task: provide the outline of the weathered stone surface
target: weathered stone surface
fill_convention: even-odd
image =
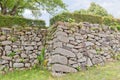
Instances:
[[[25,47],[25,50],[31,50],[35,49],[31,46],[27,46],[29,47]]]
[[[77,56],[78,60],[79,59],[83,57],[83,54],[82,53],[78,53]]]
[[[55,36],[67,36],[67,33],[61,31],[57,31],[59,32],[56,32]]]
[[[70,60],[69,61],[70,66],[72,64],[78,63],[76,61]]]
[[[77,72],[77,70],[71,67],[65,65],[55,64],[52,66],[52,71],[54,72],[58,71],[56,72]]]
[[[83,58],[78,59],[78,62],[86,62],[86,57],[81,57]]]
[[[21,56],[23,58],[27,58],[28,56],[26,54],[22,53]]]
[[[2,41],[2,43],[0,44],[5,45],[9,45],[13,43],[10,41]]]
[[[52,56],[51,60],[52,58],[51,63],[58,63],[63,64],[67,64],[67,58],[63,56],[57,55],[56,55]]]
[[[22,63],[14,63],[13,66],[15,68],[20,68],[24,67],[24,64]]]
[[[12,60],[12,58],[11,57],[3,56],[2,55],[2,59],[7,60]]]
[[[5,50],[8,51],[10,51],[12,49],[11,46],[5,46]]]
[[[0,41],[2,41],[6,40],[6,36],[2,35],[4,36],[0,36]]]
[[[63,47],[62,42],[56,42],[53,44],[54,48],[62,47],[62,45]]]
[[[0,64],[3,65],[3,64],[7,64],[10,63],[6,60],[0,60]]]
[[[92,66],[93,65],[91,60],[90,59],[89,57],[87,60],[87,66]]]
[[[85,42],[85,45],[88,46],[92,46],[95,45],[91,42]]]
[[[56,53],[63,55],[67,57],[75,57],[75,54],[72,52],[68,50],[61,48],[56,48],[53,54],[58,54]]]
[[[69,41],[68,37],[62,36],[57,36],[57,39],[61,41],[62,42],[68,43]]]
[[[29,67],[28,68],[30,67],[30,63],[25,63],[25,67]]]

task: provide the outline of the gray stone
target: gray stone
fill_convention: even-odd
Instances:
[[[67,64],[67,58],[63,56],[57,55],[53,55],[51,59],[52,59],[51,62],[52,63],[58,63],[63,64]]]
[[[6,36],[2,35],[1,37],[0,35],[0,41],[6,40]]]
[[[66,36],[68,35],[64,32],[59,31],[57,32],[56,32],[55,36]]]
[[[12,49],[11,46],[5,46],[5,50],[8,51],[10,51]]]
[[[0,60],[0,64],[3,65],[3,64],[7,64],[10,63],[6,60]]]
[[[78,60],[79,59],[83,57],[83,54],[82,53],[78,53],[77,56]]]
[[[25,47],[25,50],[31,50],[35,49],[31,46],[27,46],[29,47]]]
[[[22,63],[14,63],[13,66],[15,68],[20,68],[24,67],[24,64]]]
[[[86,57],[81,57],[83,58],[78,59],[78,62],[86,62]]]
[[[90,59],[89,57],[87,60],[87,66],[92,66],[93,65],[91,60]]]
[[[2,59],[7,60],[12,60],[12,58],[11,57],[3,56],[2,55]]]
[[[74,45],[70,44],[68,44],[65,46],[72,48],[74,48]]]
[[[68,50],[61,48],[56,48],[54,52],[52,53],[55,54],[57,53],[63,55],[67,57],[75,57],[75,54],[72,52]]]
[[[40,41],[40,38],[39,37],[35,37],[35,41]]]
[[[78,43],[74,41],[70,41],[70,44],[75,45],[79,44]]]
[[[63,47],[62,42],[54,42],[53,47],[55,48],[62,47],[62,45]]]
[[[70,66],[71,65],[77,63],[76,61],[70,60],[69,61]]]
[[[69,41],[68,37],[62,36],[57,36],[57,39],[61,41],[62,42],[68,43]]]
[[[76,39],[73,37],[68,37],[69,40],[74,41]]]
[[[25,63],[25,67],[28,67],[26,68],[30,67],[30,63]]]
[[[88,46],[93,46],[95,44],[91,42],[85,42],[85,45]]]
[[[72,67],[76,68],[80,67],[80,63],[75,63],[77,64],[73,64]]]
[[[53,65],[52,66],[52,71],[55,72],[77,72],[77,70],[71,67],[64,65],[59,64],[55,64]]]
[[[0,44],[5,45],[9,45],[13,43],[10,41],[2,41],[2,43]]]
[[[26,54],[22,53],[21,56],[21,58],[27,58],[28,56]]]

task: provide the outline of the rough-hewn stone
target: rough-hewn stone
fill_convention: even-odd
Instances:
[[[65,73],[72,72],[77,72],[77,70],[71,67],[64,65],[58,64],[54,64],[52,67],[52,71],[55,72],[67,72]]]

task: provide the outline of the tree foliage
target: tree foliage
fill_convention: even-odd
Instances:
[[[4,15],[10,15],[15,16],[16,15],[20,15],[25,11],[23,10],[27,9],[31,10],[33,14],[40,14],[40,11],[45,10],[49,13],[54,12],[56,9],[57,11],[57,8],[65,9],[65,5],[66,6],[63,2],[62,0],[0,0],[0,13]]]
[[[79,13],[84,14],[89,14],[103,16],[107,16],[112,17],[112,15],[108,13],[106,9],[99,5],[93,2],[89,5],[91,6],[87,9],[88,10],[82,9],[78,11],[75,12]]]

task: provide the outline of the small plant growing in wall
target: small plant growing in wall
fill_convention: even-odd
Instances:
[[[37,58],[41,67],[42,67],[46,66],[47,62],[47,60],[45,60],[45,48],[42,48],[41,52],[39,56]]]
[[[14,57],[16,54],[17,53],[13,51],[6,56],[10,57]]]
[[[14,37],[11,36],[9,40],[13,42],[17,41],[17,39],[18,38]]]

